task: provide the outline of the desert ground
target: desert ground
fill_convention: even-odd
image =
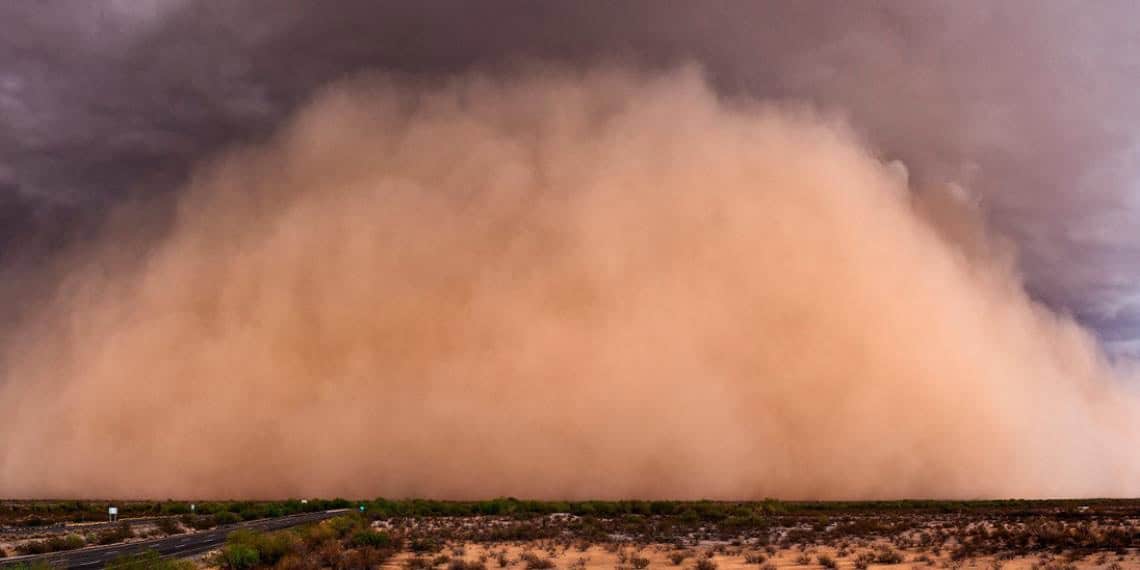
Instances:
[[[88,522],[68,524],[63,518],[85,518],[65,509],[45,518],[41,512],[34,526],[10,511],[0,532],[1,563],[31,567],[66,566],[56,555],[79,552],[94,545],[126,544],[138,547],[107,567],[139,568],[305,569],[397,568],[411,570],[536,570],[555,568],[568,570],[670,568],[689,570],[728,570],[918,568],[1009,570],[1140,569],[1140,501],[1101,501],[949,503],[933,502],[869,503],[810,503],[638,502],[539,503],[505,499],[487,502],[382,501],[358,502],[363,509],[342,509],[323,521],[270,532],[243,529],[241,520],[268,520],[297,508],[299,504],[205,503],[200,513],[169,514],[185,510],[169,503],[135,508],[132,516],[116,524]],[[184,559],[146,558],[146,545],[161,538],[221,530],[229,536],[218,548]],[[318,503],[312,508],[354,504],[341,501]]]

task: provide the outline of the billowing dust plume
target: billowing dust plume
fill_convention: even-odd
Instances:
[[[1140,495],[1139,408],[1085,329],[1029,300],[1008,247],[986,236],[977,207],[962,188],[908,188],[906,168],[875,156],[842,123],[802,108],[721,99],[692,68],[654,76],[611,70],[463,76],[433,83],[373,75],[330,88],[266,145],[232,151],[202,168],[181,197],[174,225],[160,243],[127,248],[123,230],[72,256],[69,276],[55,299],[6,343],[0,402],[0,494],[12,496],[255,497],[308,495],[474,497],[829,498]]]

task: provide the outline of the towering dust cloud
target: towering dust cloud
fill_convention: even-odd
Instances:
[[[40,316],[11,333],[0,395],[0,491],[11,496],[251,497],[311,495],[747,498],[834,498],[1135,495],[1140,493],[1140,458],[1130,448],[1140,433],[1140,409],[1084,329],[1028,299],[1002,245],[987,238],[973,205],[937,189],[909,189],[904,167],[879,160],[840,124],[806,110],[718,98],[693,69],[652,76],[615,70],[460,77],[432,85],[387,77],[368,77],[330,88],[267,145],[230,152],[202,168],[181,197],[174,228],[141,259],[122,261],[118,237],[75,254],[69,279]]]

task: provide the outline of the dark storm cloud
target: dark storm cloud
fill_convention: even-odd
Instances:
[[[1140,330],[1140,205],[1135,181],[1140,175],[1140,102],[1133,94],[1140,72],[1140,34],[1132,24],[1140,11],[1130,2],[879,3],[617,2],[220,2],[187,0],[8,3],[0,6],[0,241],[9,258],[22,251],[41,251],[78,236],[111,205],[135,195],[158,196],[176,187],[192,163],[230,143],[261,137],[316,88],[343,75],[371,67],[425,74],[508,64],[520,58],[587,64],[615,59],[641,67],[660,67],[682,59],[700,61],[722,93],[809,101],[846,115],[886,156],[902,159],[918,181],[959,183],[980,198],[994,229],[1016,241],[1030,291],[1097,328],[1110,350],[1134,353]]]

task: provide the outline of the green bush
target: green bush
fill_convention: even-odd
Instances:
[[[228,511],[222,511],[213,515],[213,523],[216,525],[224,525],[236,523],[241,520],[238,515]]]
[[[294,533],[287,531],[280,531],[260,535],[256,545],[262,563],[269,565],[276,564],[276,562],[290,554],[296,553],[300,548],[300,540]]]
[[[260,557],[258,551],[254,548],[245,544],[229,544],[222,549],[221,560],[223,566],[231,570],[244,570],[253,568],[260,563]]]
[[[358,531],[352,535],[352,542],[355,547],[363,547],[386,548],[391,546],[392,542],[391,537],[386,533],[368,529],[364,529]]]
[[[264,533],[246,529],[239,529],[229,534],[227,538],[227,547],[232,546],[246,547],[256,552],[260,564],[273,565],[286,556],[297,553],[301,546],[301,539],[295,534],[288,531],[283,531]]]
[[[163,514],[172,515],[178,515],[189,514],[190,512],[189,506],[185,503],[179,502],[168,502],[162,506],[161,511]]]
[[[327,524],[336,534],[338,538],[344,538],[348,536],[358,529],[365,525],[365,520],[357,514],[350,515],[338,516],[328,520]]]
[[[315,524],[307,527],[302,530],[303,535],[303,539],[307,546],[314,548],[329,541],[335,540],[336,536],[335,531],[326,525]]]
[[[82,536],[75,534],[70,534],[59,540],[53,538],[52,541],[56,543],[57,547],[56,550],[71,550],[81,548],[86,546],[86,541]]]

